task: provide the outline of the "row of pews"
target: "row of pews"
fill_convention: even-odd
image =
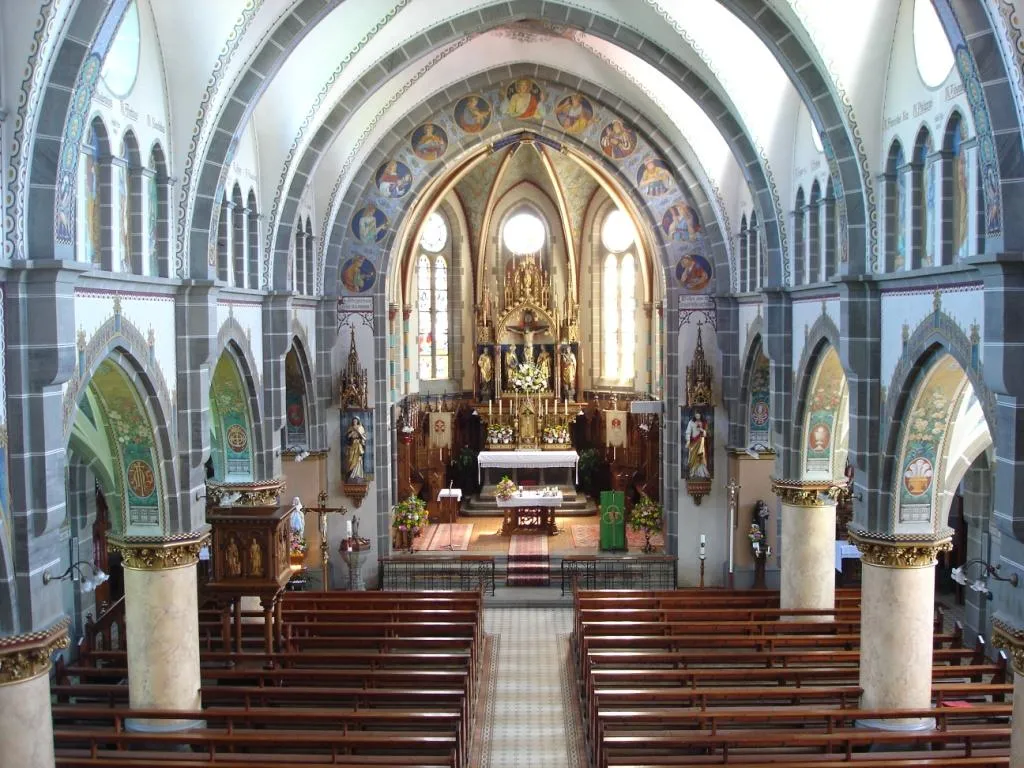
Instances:
[[[780,610],[778,592],[686,589],[667,591],[577,591],[574,596],[574,650],[584,728],[592,765],[602,768],[654,768],[697,765],[739,765],[778,768],[823,768],[841,763],[865,764],[877,768],[1009,766],[1011,695],[1005,655],[990,663],[981,637],[968,648],[961,627],[943,633],[941,616],[937,616],[934,633],[932,707],[921,711],[859,709],[860,599],[857,591],[839,590],[834,611]],[[935,719],[934,728],[921,731],[882,730],[858,726],[865,721],[905,722],[921,718]]]
[[[266,653],[261,613],[240,613],[226,623],[220,610],[200,610],[202,711],[131,710],[126,651],[105,629],[92,632],[73,665],[58,664],[51,693],[57,768],[113,767],[124,768],[186,768],[224,765],[266,768],[289,765],[400,766],[414,768],[461,768],[470,764],[472,724],[481,669],[482,635],[482,594],[478,592],[287,592],[281,609],[286,644],[278,651]],[[187,730],[171,730],[177,721],[199,725]],[[131,727],[140,720],[147,721],[147,733]]]

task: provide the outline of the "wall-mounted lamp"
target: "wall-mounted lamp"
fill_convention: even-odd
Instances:
[[[972,590],[983,594],[992,600],[992,593],[988,585],[988,579],[992,578],[998,581],[1009,583],[1013,587],[1017,587],[1019,583],[1018,574],[1014,573],[1007,577],[1002,576],[997,572],[1001,566],[993,566],[981,558],[976,558],[969,561],[962,566],[953,568],[951,574],[952,579],[957,583],[963,586],[969,586]],[[979,577],[969,583],[967,574],[970,568],[980,564]]]
[[[52,575],[49,570],[44,571],[42,578],[44,586],[53,581],[63,581],[69,579],[76,582],[81,581],[83,592],[91,592],[109,579],[109,575],[87,561],[83,560],[72,564],[59,576]],[[90,577],[86,577],[81,566],[89,567],[94,574]]]

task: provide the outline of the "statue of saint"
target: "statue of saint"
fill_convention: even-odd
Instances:
[[[363,458],[366,447],[366,429],[362,425],[359,417],[353,417],[352,423],[346,433],[346,439],[348,443],[345,456],[346,469],[349,481],[354,482],[362,482],[366,479],[363,467]]]
[[[511,375],[518,367],[518,361],[514,347],[509,347],[505,354],[505,372],[504,381],[509,383]]]
[[[545,384],[545,388],[549,388],[551,380],[551,354],[545,349],[540,352],[540,353],[537,359],[537,364],[544,378]]]
[[[263,549],[255,537],[250,540],[249,554],[250,566],[249,575],[256,577],[264,575],[263,562]]]
[[[483,385],[491,382],[493,375],[493,362],[491,357],[487,350],[483,350],[478,357],[478,368],[480,372],[480,378]]]
[[[702,418],[701,412],[694,412],[687,425],[685,435],[688,453],[688,479],[707,479],[711,477],[707,462],[707,448],[706,444],[708,428],[707,422]]]
[[[233,536],[229,541],[225,551],[226,572],[229,577],[237,577],[241,575],[241,570],[240,555],[238,545],[236,540]]]
[[[576,356],[570,347],[565,347],[562,352],[561,357],[561,373],[562,383],[566,392],[566,397],[574,397],[577,366]]]

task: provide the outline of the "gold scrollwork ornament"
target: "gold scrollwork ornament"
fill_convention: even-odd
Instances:
[[[850,540],[861,552],[862,561],[867,564],[879,567],[899,569],[910,569],[931,567],[936,565],[938,553],[952,550],[952,539],[921,541],[881,541],[864,538],[851,533]]]
[[[111,538],[109,542],[111,549],[122,555],[124,567],[137,570],[165,570],[195,565],[198,561],[200,551],[209,539],[209,533],[179,540],[173,539],[127,539]]]
[[[68,627],[71,621],[66,618],[47,630],[30,634],[0,639],[0,686],[23,682],[47,673],[51,665],[51,656],[55,651],[69,647]]]

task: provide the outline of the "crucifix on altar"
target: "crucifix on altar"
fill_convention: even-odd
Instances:
[[[523,319],[521,325],[507,325],[506,330],[523,337],[524,344],[523,355],[526,362],[534,362],[534,334],[546,332],[550,327],[539,323],[535,320],[532,310],[526,309],[523,313]]]

